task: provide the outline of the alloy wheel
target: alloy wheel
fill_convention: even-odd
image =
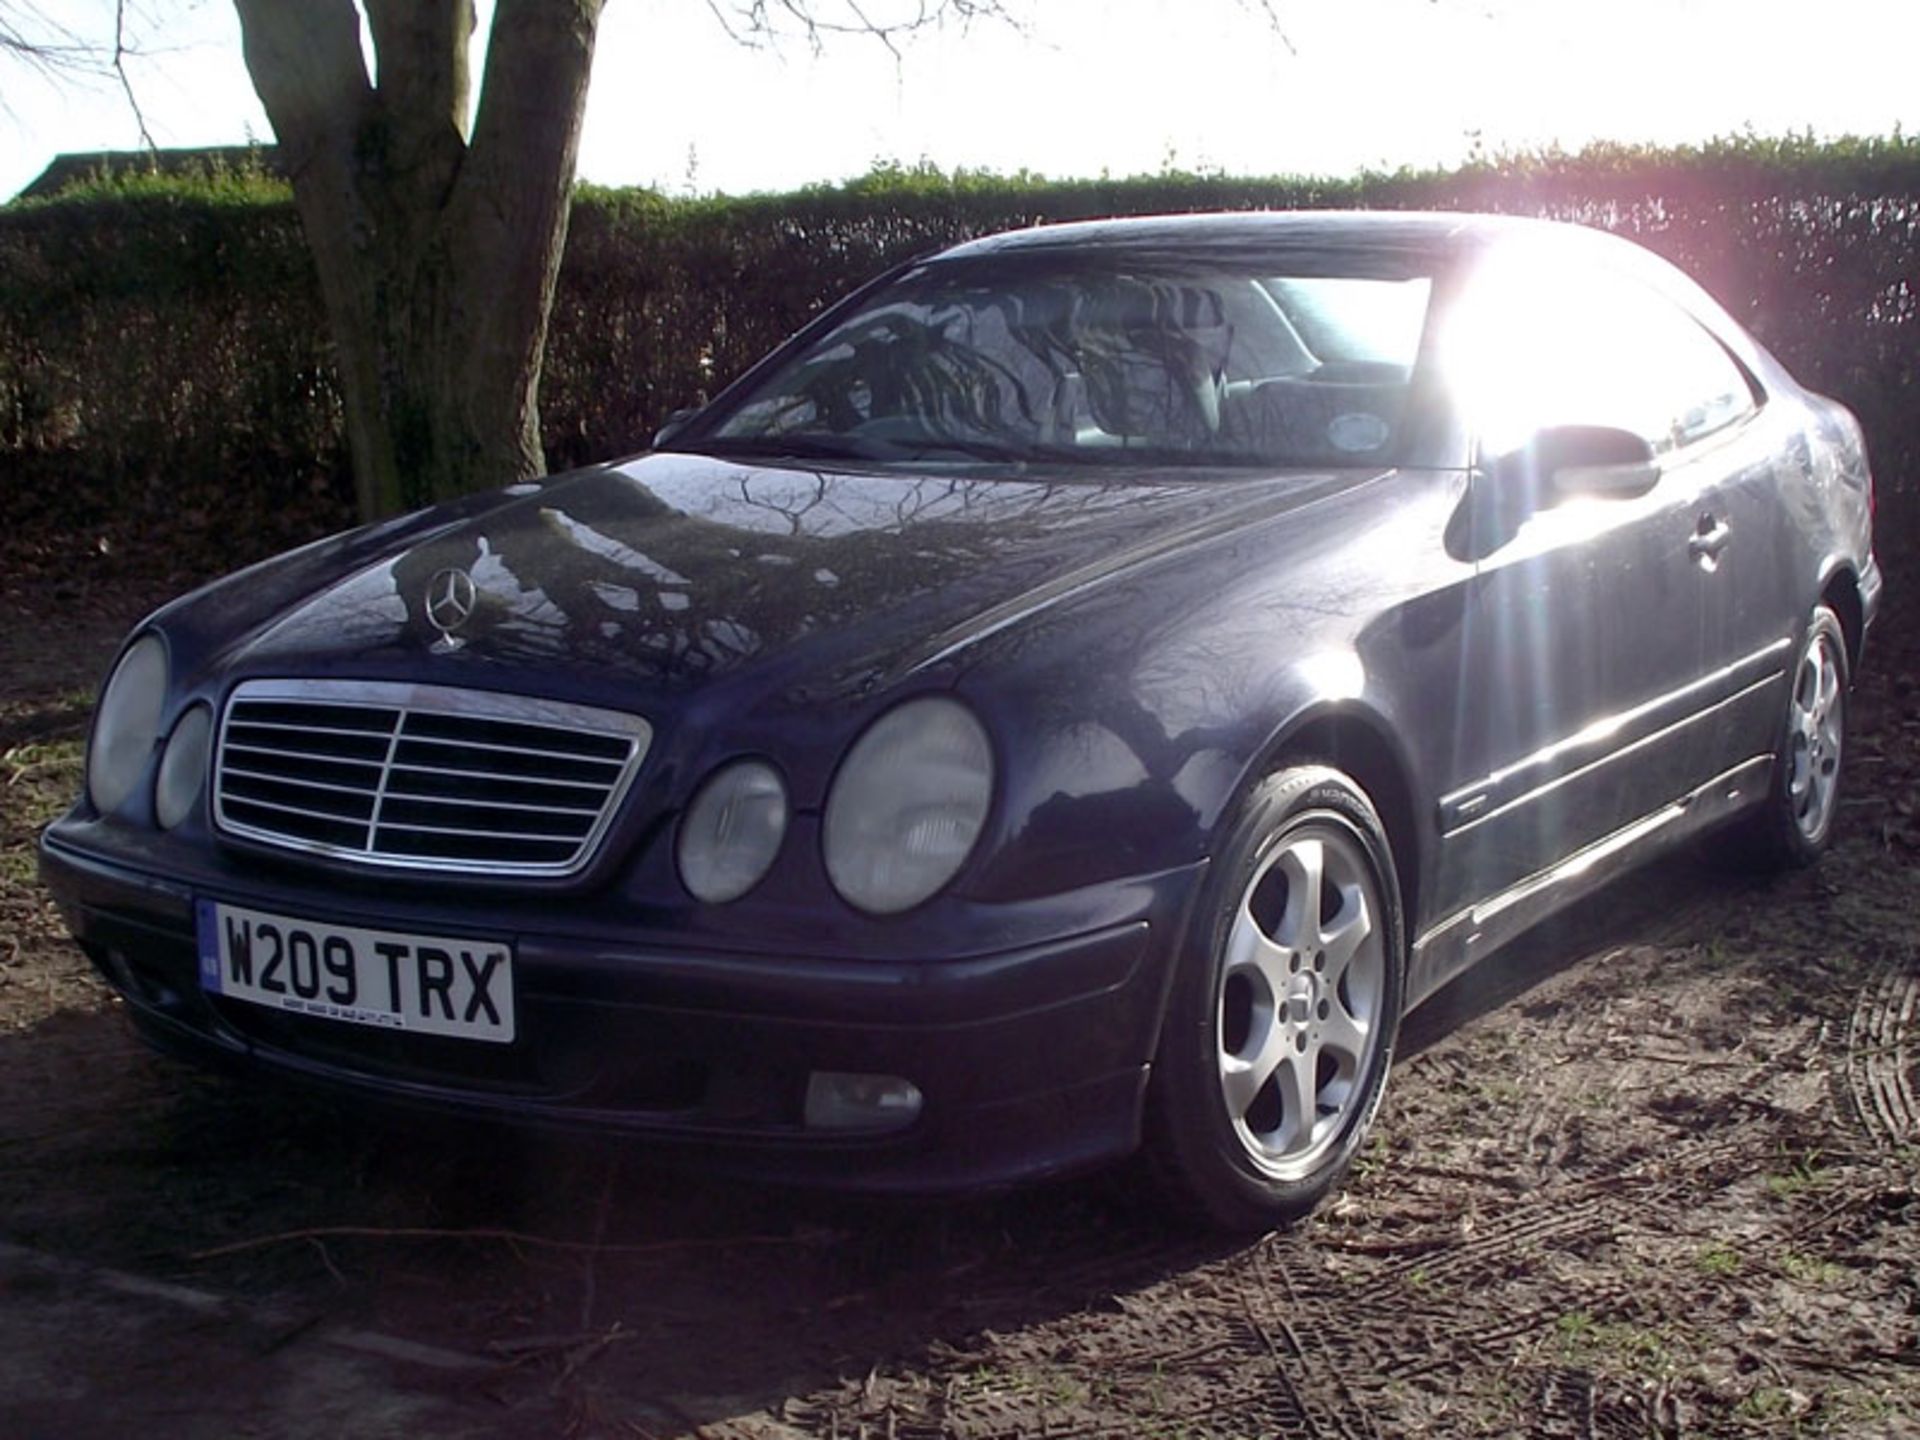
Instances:
[[[1364,1102],[1365,1078],[1380,1040],[1388,961],[1375,869],[1362,845],[1339,825],[1312,821],[1289,832],[1256,869],[1245,888],[1226,936],[1216,1001],[1216,1060],[1220,1090],[1234,1133],[1258,1170],[1286,1181],[1307,1176],[1341,1140],[1351,1110]]]

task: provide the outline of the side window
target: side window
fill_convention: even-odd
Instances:
[[[1496,454],[1518,446],[1543,427],[1571,424],[1617,427],[1640,434],[1661,456],[1711,435],[1754,411],[1755,396],[1745,373],[1707,329],[1663,296],[1630,279],[1592,268],[1543,266],[1515,276],[1488,277],[1469,292],[1448,345],[1455,389],[1488,449]]]
[[[1659,357],[1655,370],[1671,399],[1666,418],[1673,446],[1677,449],[1704,438],[1745,417],[1757,407],[1748,376],[1711,334],[1689,315],[1662,298],[1648,294],[1646,339],[1652,353]]]

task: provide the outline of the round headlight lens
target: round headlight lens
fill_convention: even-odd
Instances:
[[[156,743],[167,682],[167,658],[164,644],[151,634],[130,647],[113,671],[99,701],[87,762],[88,794],[95,808],[104,815],[117,810],[138,783]]]
[[[854,744],[833,784],[825,811],[824,858],[833,886],[844,899],[862,910],[883,915],[902,911],[931,896],[951,879],[968,857],[985,823],[993,786],[993,760],[987,733],[970,711],[952,699],[937,698],[912,701],[880,717]]]
[[[200,703],[189,709],[175,725],[163,752],[155,790],[155,814],[160,827],[172,829],[187,818],[196,804],[208,771],[212,722],[210,707]]]
[[[785,789],[778,772],[764,762],[748,760],[729,764],[706,780],[680,825],[677,857],[682,881],[694,896],[707,903],[724,903],[741,897],[760,881],[774,861],[785,834],[789,809]]]

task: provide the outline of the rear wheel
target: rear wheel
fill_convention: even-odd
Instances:
[[[1823,604],[1814,610],[1796,662],[1768,799],[1749,821],[1749,837],[1762,860],[1783,867],[1805,866],[1817,860],[1829,845],[1840,804],[1842,762],[1845,755],[1849,661],[1844,631],[1835,613]]]
[[[1214,865],[1189,952],[1182,963],[1156,1063],[1149,1115],[1151,1156],[1164,1188],[1181,1207],[1227,1229],[1268,1228],[1310,1211],[1340,1180],[1362,1142],[1382,1097],[1404,996],[1404,925],[1390,848],[1376,812],[1359,785],[1336,770],[1315,766],[1286,769],[1249,794]]]

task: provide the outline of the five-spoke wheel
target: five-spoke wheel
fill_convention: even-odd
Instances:
[[[1402,1002],[1404,937],[1399,891],[1385,829],[1366,794],[1350,777],[1323,766],[1301,766],[1272,775],[1246,797],[1213,866],[1192,946],[1176,984],[1155,1070],[1149,1113],[1152,1158],[1175,1200],[1228,1228],[1264,1228],[1307,1211],[1337,1183],[1361,1143],[1383,1092]]]
[[[1849,653],[1843,628],[1834,612],[1824,604],[1814,610],[1796,660],[1773,777],[1766,802],[1753,814],[1746,827],[1747,855],[1773,865],[1804,866],[1816,860],[1827,848],[1839,810],[1846,732]]]
[[[1817,626],[1811,634],[1796,671],[1789,715],[1785,757],[1787,796],[1796,830],[1810,841],[1818,843],[1830,828],[1837,805],[1844,736],[1845,650],[1836,627]]]
[[[1365,849],[1342,824],[1319,821],[1300,824],[1269,851],[1248,883],[1231,920],[1221,961],[1217,1003],[1217,1061],[1223,1100],[1236,1134],[1256,1166],[1273,1175],[1297,1179],[1307,1174],[1338,1139],[1342,1121],[1379,1040],[1387,955],[1376,912],[1378,880]]]

